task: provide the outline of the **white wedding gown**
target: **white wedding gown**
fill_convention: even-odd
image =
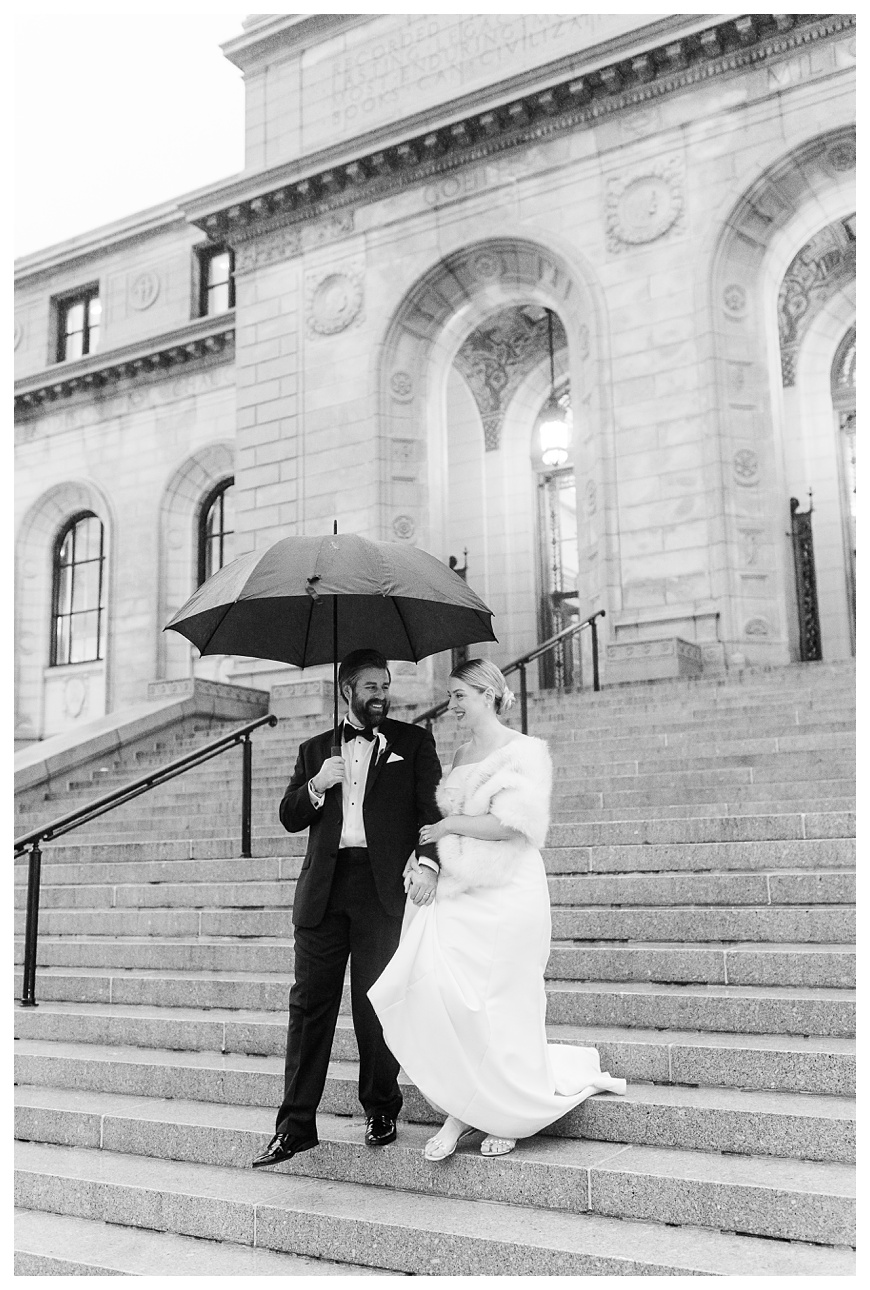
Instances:
[[[368,994],[384,1029],[386,1042],[404,1070],[432,1106],[492,1135],[520,1139],[534,1134],[598,1091],[625,1093],[625,1081],[601,1072],[597,1049],[546,1043],[544,971],[550,951],[551,920],[548,888],[541,854],[531,844],[518,850],[512,846],[511,877],[507,885],[466,890],[419,908],[408,901],[399,949]],[[448,790],[457,789],[474,764],[453,768],[445,784]]]

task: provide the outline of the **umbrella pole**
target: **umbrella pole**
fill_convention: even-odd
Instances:
[[[338,723],[338,702],[339,698],[338,677],[338,595],[334,593],[333,600],[333,676],[334,698],[334,716],[333,745],[331,749],[331,756],[341,756],[341,742],[339,738]],[[338,533],[337,521],[334,521],[333,530],[334,535]]]

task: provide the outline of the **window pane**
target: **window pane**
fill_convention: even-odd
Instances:
[[[74,333],[83,331],[85,319],[85,305],[82,301],[69,305],[66,311],[64,331],[68,336]]]
[[[59,555],[59,561],[60,565],[66,565],[72,562],[73,557],[74,539],[74,529],[70,529],[66,535],[62,544]]]
[[[70,662],[74,663],[95,660],[98,656],[98,641],[97,637],[98,623],[98,615],[95,611],[91,613],[73,615],[71,622],[71,639]]]
[[[69,662],[69,624],[70,620],[67,616],[57,619],[55,636],[56,640],[56,664],[61,665]]]
[[[85,560],[98,559],[101,552],[102,523],[96,516],[90,516],[79,521],[76,527],[76,560],[80,562]]]
[[[74,359],[82,356],[83,350],[83,336],[80,332],[72,335],[68,335],[65,340],[64,355],[64,359]]]
[[[227,283],[229,279],[229,252],[224,252],[213,256],[209,259],[208,268],[208,282],[210,287],[218,284]]]
[[[229,287],[228,283],[223,283],[209,288],[207,304],[207,310],[208,314],[213,314],[229,310]]]
[[[99,345],[100,329],[97,325],[96,327],[91,328],[88,334],[88,352],[92,353],[96,351]]]
[[[218,496],[209,508],[206,519],[206,535],[209,540],[213,538],[220,533],[221,527],[221,496]]]
[[[100,561],[95,561],[75,566],[73,582],[73,613],[77,613],[98,608]]]
[[[101,318],[101,301],[99,296],[93,296],[88,303],[88,318],[89,324],[92,328],[99,325]]]
[[[57,576],[57,613],[62,614],[70,613],[71,608],[72,576],[70,568],[62,565],[58,567]]]
[[[234,491],[232,485],[223,492],[223,505],[224,531],[226,535],[234,532]]]

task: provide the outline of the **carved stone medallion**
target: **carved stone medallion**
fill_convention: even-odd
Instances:
[[[307,310],[307,329],[310,336],[325,336],[335,334],[344,330],[356,321],[360,321],[363,301],[363,275],[361,265],[345,266],[341,271],[309,275],[306,282]]]
[[[754,617],[747,620],[744,626],[744,635],[749,636],[768,636],[770,632],[770,626],[767,620],[762,617]]]
[[[411,376],[408,372],[401,370],[397,370],[392,375],[390,379],[390,388],[392,396],[398,401],[403,402],[407,402],[413,398],[414,390],[413,380]]]
[[[726,311],[731,317],[739,317],[745,313],[747,301],[746,289],[742,285],[732,283],[725,287],[723,293],[723,304]]]
[[[146,310],[153,305],[159,295],[160,287],[160,278],[155,270],[143,270],[131,278],[128,288],[128,299],[131,308],[138,311]]]
[[[651,242],[661,237],[683,220],[684,208],[683,164],[680,156],[674,156],[658,162],[650,169],[638,174],[613,178],[608,181],[606,221],[608,251],[618,253],[631,247]]]
[[[409,541],[414,537],[416,531],[416,527],[413,519],[407,515],[400,515],[395,517],[392,523],[393,532],[400,540]]]
[[[759,471],[759,460],[756,452],[752,449],[744,448],[736,451],[733,460],[733,471],[738,483],[747,485],[757,482]]]
[[[483,252],[473,257],[471,268],[474,275],[480,281],[491,281],[500,277],[502,273],[502,264],[499,256],[491,252]]]

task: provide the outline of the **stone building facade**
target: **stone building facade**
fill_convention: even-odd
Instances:
[[[292,533],[355,531],[455,558],[496,616],[495,661],[508,661],[568,623],[603,608],[604,680],[848,656],[854,651],[855,236],[854,15],[709,15],[253,15],[223,51],[245,73],[247,157],[242,175],[19,261],[16,292],[17,642],[18,739],[42,738],[144,699],[150,681],[202,673],[261,686],[288,680],[288,671],[259,660],[193,660],[186,642],[160,629],[213,564]],[[554,453],[544,454],[539,430],[557,403],[564,428]],[[444,668],[437,659],[406,684],[426,698]]]

